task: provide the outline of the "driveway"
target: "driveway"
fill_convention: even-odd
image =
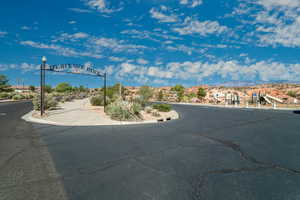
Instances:
[[[283,111],[218,108],[182,105],[173,106],[180,113],[180,119],[163,123],[142,125],[78,127],[72,126],[58,126],[33,124],[33,128],[42,138],[48,147],[57,171],[60,175],[68,198],[74,200],[136,200],[159,199],[163,200],[208,199],[225,199],[236,200],[247,199],[277,200],[288,199],[300,199],[300,115],[290,111]]]

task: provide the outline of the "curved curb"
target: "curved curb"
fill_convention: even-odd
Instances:
[[[277,110],[290,111],[297,110],[297,108],[289,108],[275,107],[277,108],[269,107],[255,107],[251,106],[247,107],[246,106],[242,106],[220,105],[207,104],[193,103],[188,103],[180,102],[182,103],[172,102],[163,102],[173,105],[187,105],[192,106],[209,107],[221,108],[236,109],[248,109],[265,110]]]
[[[86,124],[82,125],[78,124],[67,124],[50,121],[51,120],[39,119],[34,117],[31,115],[35,112],[33,111],[31,111],[23,116],[22,115],[22,119],[28,122],[30,122],[42,124],[47,124],[59,126],[106,126],[125,125],[130,125],[147,124],[151,124],[173,120],[178,119],[179,117],[178,113],[176,111],[176,116],[172,118],[172,117],[163,118],[155,120],[151,120],[139,122],[135,121],[134,122],[120,121],[115,121],[114,123],[108,124]]]

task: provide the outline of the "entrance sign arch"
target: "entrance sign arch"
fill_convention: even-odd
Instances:
[[[106,86],[107,76],[106,72],[101,72],[89,66],[87,66],[80,64],[66,64],[50,65],[46,65],[46,57],[42,56],[42,63],[40,69],[40,97],[41,105],[40,109],[41,113],[41,116],[43,116],[45,109],[44,105],[45,97],[45,79],[46,71],[62,73],[66,73],[83,75],[90,76],[95,76],[103,78],[104,83],[104,107],[105,109],[107,103],[106,94]]]

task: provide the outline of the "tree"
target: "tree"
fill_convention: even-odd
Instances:
[[[145,106],[146,104],[147,103],[148,103],[150,99],[153,95],[153,90],[148,86],[141,86],[138,92],[138,94],[139,94],[142,105]]]
[[[287,95],[291,97],[292,97],[296,98],[297,96],[297,95],[296,91],[288,91]]]
[[[176,92],[177,94],[177,101],[179,102],[183,100],[184,92],[185,88],[181,85],[178,84],[176,85],[172,88],[171,89],[171,90]]]
[[[164,91],[160,90],[158,96],[158,100],[161,101],[163,100],[164,96],[163,97],[163,92]]]
[[[29,87],[30,91],[34,92],[35,90],[35,86],[31,85]]]
[[[193,98],[198,96],[194,93],[190,93],[189,95],[188,93],[189,98]]]
[[[88,88],[83,87],[85,86],[80,85],[78,89],[80,93],[81,92],[87,92],[88,90]]]
[[[206,96],[206,92],[204,88],[199,88],[197,94],[198,98],[201,99],[205,97]]]
[[[12,90],[8,84],[9,81],[5,75],[0,75],[0,92],[10,92]]]
[[[45,85],[45,92],[47,93],[51,93],[53,90],[51,86],[52,85]]]
[[[113,101],[120,97],[120,83],[118,83],[113,86],[107,87],[106,92],[107,97],[109,97]],[[122,85],[121,90],[121,95],[123,98],[126,92],[126,90]],[[102,87],[101,93],[105,92],[104,91],[104,90]]]
[[[55,89],[57,92],[62,93],[67,92],[71,92],[73,88],[72,87],[70,84],[64,82],[59,84],[58,84]]]

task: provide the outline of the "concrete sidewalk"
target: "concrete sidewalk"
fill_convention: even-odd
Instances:
[[[27,121],[39,123],[67,126],[85,126],[106,125],[122,125],[131,124],[152,123],[156,123],[156,120],[140,121],[129,121],[131,122],[123,121],[116,121],[109,118],[104,112],[103,107],[97,107],[91,106],[88,99],[81,100],[75,100],[71,102],[61,103],[59,105],[59,109],[46,112],[48,113],[41,119],[38,114],[33,111],[23,116],[23,119]]]

